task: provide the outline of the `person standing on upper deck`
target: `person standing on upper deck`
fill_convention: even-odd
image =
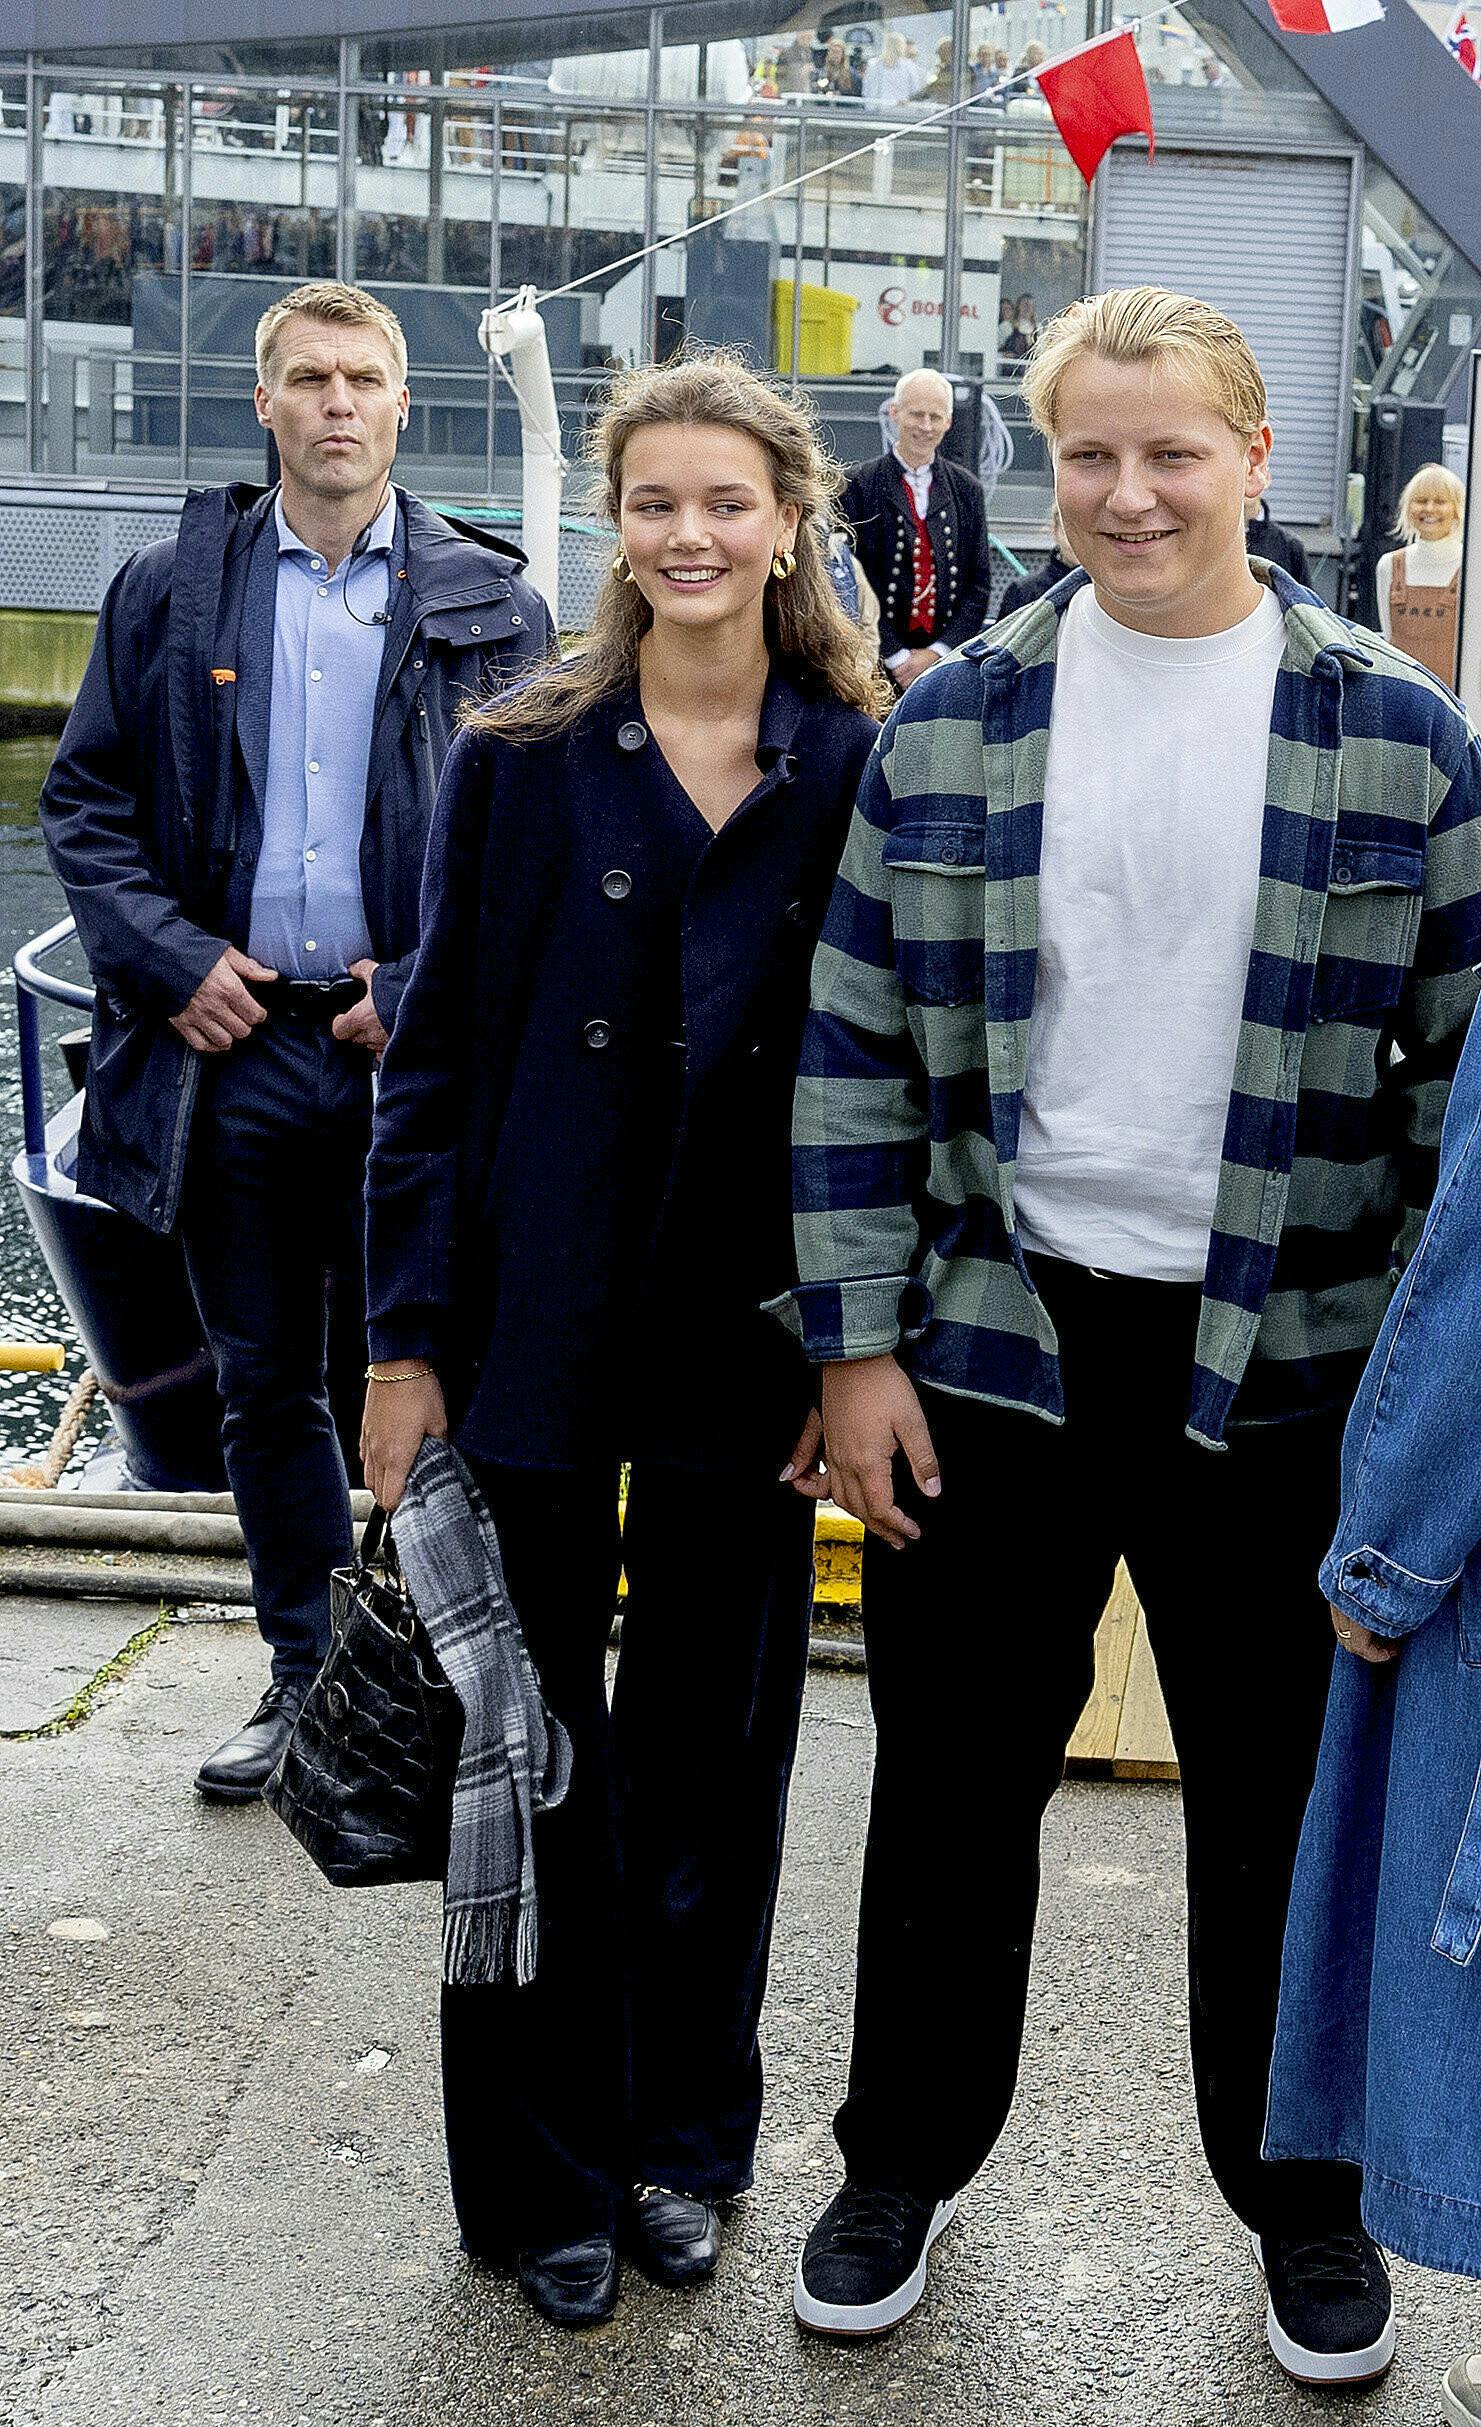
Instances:
[[[920,2298],[930,2245],[1001,2132],[1015,2088],[1037,1898],[1040,1825],[1092,1681],[1094,1632],[1122,1555],[1143,1605],[1180,1764],[1188,1863],[1192,2057],[1203,2145],[1223,2196],[1260,2242],[1271,2349],[1298,2379],[1356,2383],[1382,2373],[1394,2349],[1388,2276],[1361,2224],[1356,2167],[1265,2162],[1261,2152],[1286,1900],[1322,1725],[1333,1643],[1315,1574],[1336,1520],[1342,1419],[1432,1192],[1445,1098],[1475,1001],[1481,945],[1481,747],[1449,694],[1415,663],[1245,551],[1244,502],[1262,489],[1271,440],[1262,375],[1239,328],[1201,301],[1144,288],[1077,301],[1047,326],[1025,373],[1025,398],[1051,449],[1062,525],[1082,568],[916,685],[895,711],[868,770],[816,961],[793,1131],[800,1285],[791,1309],[822,1378],[827,1490],[866,1524],[862,1605],[878,1747],[862,1896],[852,2071],[836,2130],[848,2174],[798,2262],[796,2314],[820,2332],[878,2333]]]
[[[271,1651],[271,1684],[249,1721],[203,1764],[195,1785],[213,1800],[253,1799],[275,1764],[328,1642],[330,1570],[348,1557],[351,1534],[346,1472],[326,1389],[326,1281],[363,1304],[363,1187],[374,1068],[414,960],[422,859],[438,776],[461,702],[548,653],[551,621],[515,550],[431,513],[390,477],[409,409],[405,339],[394,315],[365,291],[329,282],[294,289],[258,322],[256,414],[279,448],[281,487],[191,491],[176,536],[132,557],[107,592],[88,668],[41,797],[41,826],[97,985],[78,1169],[79,1187],[162,1233],[178,1229],[223,1403],[223,1452],[248,1551],[258,1623]]]
[[[888,454],[851,471],[839,502],[839,517],[853,530],[855,548],[881,605],[880,636],[882,661],[900,692],[964,641],[974,638],[987,622],[991,585],[991,563],[984,491],[974,475],[939,452],[953,418],[953,389],[943,374],[927,368],[902,375],[889,410],[897,435]]]

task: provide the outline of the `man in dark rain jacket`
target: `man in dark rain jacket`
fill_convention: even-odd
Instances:
[[[327,1281],[360,1292],[363,1181],[374,1070],[414,957],[422,857],[438,776],[462,701],[541,659],[551,647],[550,617],[514,549],[432,513],[390,480],[409,405],[404,337],[393,314],[363,291],[328,282],[295,290],[257,328],[257,415],[279,446],[282,486],[192,492],[175,537],[134,556],[109,588],[89,665],[41,799],[43,832],[79,929],[97,990],[78,1168],[79,1187],[164,1234],[178,1227],[223,1401],[223,1450],[246,1541],[259,1624],[272,1653],[272,1683],[252,1719],[202,1765],[196,1786],[219,1801],[255,1797],[275,1763],[328,1641],[328,1575],[351,1549],[348,1485],[325,1384]]]

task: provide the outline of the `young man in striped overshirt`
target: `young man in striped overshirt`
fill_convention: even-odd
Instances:
[[[1342,1418],[1432,1189],[1441,1119],[1481,960],[1481,759],[1455,700],[1411,661],[1245,552],[1244,503],[1264,488],[1271,440],[1262,375],[1240,330],[1201,302],[1145,288],[1073,304],[1041,336],[1024,389],[1053,455],[1059,512],[1085,577],[1026,607],[909,690],[870,763],[818,957],[795,1119],[800,1329],[823,1373],[827,1478],[803,1477],[865,1521],[864,1616],[878,1745],[862,1901],[852,2071],[836,2129],[848,2177],[805,2244],[794,2297],[803,2324],[840,2335],[882,2332],[919,2299],[930,2246],[1001,2131],[1015,2086],[1037,1894],[1040,1823],[1093,1677],[1093,1633],[1122,1555],[1144,1607],[1179,1758],[1188,1849],[1191,2035],[1199,2118],[1210,2167],[1266,2267],[1270,2345],[1290,2374],[1321,2383],[1371,2379],[1393,2355],[1389,2282],[1361,2221],[1356,2168],[1266,2162],[1261,2145],[1286,1896],[1322,1722],[1333,1638],[1315,1572],[1335,1522]]]

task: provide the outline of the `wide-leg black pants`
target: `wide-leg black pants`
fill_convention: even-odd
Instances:
[[[898,1552],[870,1538],[864,1556],[863,1608],[877,1754],[862,1896],[852,2068],[835,2130],[851,2177],[940,2197],[959,2190],[985,2161],[1009,2113],[1018,2067],[1038,1890],[1041,1821],[1093,1679],[1093,1635],[1122,1555],[1143,1605],[1180,1765],[1187,1858],[1192,2062],[1204,2150],[1223,2196],[1252,2229],[1301,2233],[1356,2225],[1358,2175],[1351,2167],[1265,2163],[1261,2151],[1284,1922],[1299,1831],[1314,1772],[1334,1643],[1316,1571],[1335,1527],[1341,1412],[1239,1434],[1218,1454],[1185,1438],[1198,1289],[1118,1278],[1035,1257],[1032,1268],[1061,1341],[1067,1420],[1063,1426],[930,1390],[921,1393],[941,1465],[942,1496],[929,1503],[897,1472],[897,1498],[923,1526],[921,1542]]]
[[[479,1466],[502,1547],[509,1590],[546,1697],[573,1739],[573,1779],[564,1805],[535,1823],[541,1957],[531,1986],[444,1990],[441,2019],[445,2115],[454,2206],[469,2251],[490,2258],[611,2229],[622,2188],[639,2179],[714,2198],[749,2186],[763,2091],[756,2035],[765,1986],[788,1786],[803,1692],[812,1585],[812,1506],[762,1473],[692,1475],[635,1465],[619,1539],[616,1466],[605,1463],[574,1474]],[[621,1567],[629,1585],[610,1713],[604,1673]]]

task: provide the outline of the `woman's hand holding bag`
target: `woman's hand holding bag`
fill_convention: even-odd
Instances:
[[[380,1507],[393,1514],[402,1499],[408,1473],[425,1438],[446,1439],[448,1426],[442,1388],[433,1369],[407,1362],[369,1366],[367,1394],[359,1446],[367,1485]]]

